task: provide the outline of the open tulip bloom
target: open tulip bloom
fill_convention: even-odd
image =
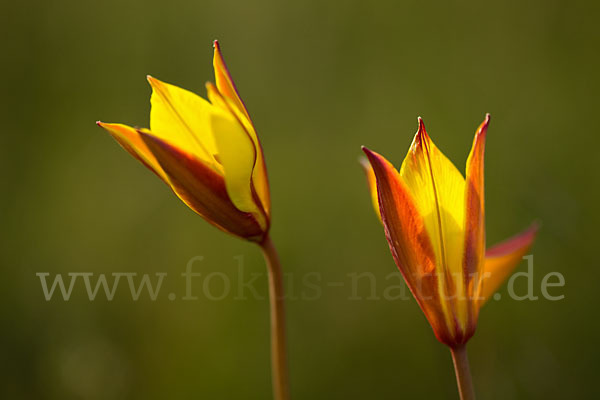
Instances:
[[[278,400],[288,399],[288,394],[285,343],[282,277],[278,257],[268,234],[270,225],[270,195],[266,169],[261,145],[249,115],[224,62],[218,42],[214,41],[214,62],[215,84],[207,83],[208,101],[188,91],[147,76],[152,89],[150,120],[150,129],[136,128],[121,124],[97,123],[111,134],[121,146],[164,181],[185,204],[209,222],[225,232],[259,244],[265,256],[269,270],[271,312],[272,368],[274,397]]]
[[[434,144],[426,132],[421,117],[417,133],[399,171],[383,157],[367,148],[363,148],[370,164],[364,164],[375,209],[381,219],[393,258],[439,341],[449,346],[452,352],[461,399],[474,399],[465,345],[475,331],[480,308],[498,288],[530,248],[537,230],[535,224],[524,232],[487,250],[485,246],[484,197],[484,150],[489,118],[489,114],[477,130],[466,166],[466,179]]]

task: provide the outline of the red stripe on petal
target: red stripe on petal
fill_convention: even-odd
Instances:
[[[467,296],[471,299],[478,298],[481,285],[483,262],[485,254],[485,212],[484,189],[484,159],[486,135],[491,115],[487,114],[485,119],[476,132],[471,151],[467,160],[466,173],[465,202],[465,235],[463,265],[464,277]],[[472,308],[472,318],[476,318],[477,310]],[[472,304],[478,304],[475,300]]]
[[[387,240],[394,259],[408,286],[431,325],[438,340],[447,344],[452,343],[452,335],[448,329],[438,288],[438,278],[435,267],[435,257],[430,239],[424,225],[423,219],[413,201],[411,196],[396,170],[383,156],[362,147],[369,160],[376,178],[379,206]]]
[[[169,178],[173,190],[189,207],[202,216],[209,222],[227,232],[243,238],[255,241],[261,241],[265,233],[251,213],[242,212],[236,208],[229,198],[223,177],[209,166],[194,156],[182,150],[177,148],[147,132],[139,131],[140,135],[150,150],[154,155]]]

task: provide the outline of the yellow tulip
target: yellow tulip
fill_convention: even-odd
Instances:
[[[435,145],[426,132],[423,121],[419,117],[419,128],[399,172],[381,155],[363,147],[371,164],[364,164],[375,210],[383,222],[387,239],[395,261],[441,342],[451,347],[463,344],[474,334],[480,307],[495,291],[521,259],[532,243],[537,229],[535,225],[518,235],[485,251],[484,192],[483,163],[486,133],[489,122],[489,115],[476,131],[472,149],[467,161],[466,180]]]
[[[384,226],[385,234],[394,259],[406,282],[429,322],[438,340],[452,348],[459,379],[466,379],[468,367],[464,346],[475,332],[480,308],[497,289],[529,249],[538,229],[534,224],[524,232],[485,251],[484,177],[484,150],[489,118],[489,114],[477,130],[466,166],[466,179],[435,145],[426,132],[423,121],[420,117],[418,130],[399,171],[381,155],[363,147],[369,162],[362,163],[366,172],[374,207]],[[467,382],[459,382],[462,398],[472,398],[472,390]]]
[[[252,122],[225,64],[217,41],[215,41],[213,63],[216,84],[207,83],[208,101],[188,91],[147,76],[152,89],[150,120],[150,129],[135,128],[126,125],[96,122],[113,136],[121,146],[164,181],[185,204],[209,222],[224,231],[256,243],[261,247],[269,272],[269,282],[271,322],[271,349],[273,394],[276,400],[289,400],[289,394],[284,322],[284,293],[281,268],[275,247],[269,235],[270,219],[270,195],[266,168],[261,145]]]
[[[126,150],[163,180],[183,202],[213,225],[236,236],[260,243],[266,238],[270,223],[270,196],[266,169],[261,145],[251,120],[224,62],[218,42],[214,41],[214,64],[216,85],[207,82],[208,101],[188,91],[148,76],[148,81],[152,88],[150,120],[150,129],[135,128],[126,125],[98,122],[97,124],[107,130],[118,142]]]

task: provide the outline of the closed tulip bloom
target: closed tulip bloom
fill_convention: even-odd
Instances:
[[[224,62],[218,43],[215,40],[213,61],[216,84],[207,83],[208,101],[193,93],[149,76],[148,81],[152,88],[150,119],[150,129],[136,128],[127,125],[97,122],[106,130],[131,154],[164,181],[183,202],[209,222],[226,232],[251,241],[261,242],[269,230],[270,220],[270,197],[266,169],[261,145],[251,120]]]
[[[185,204],[206,220],[223,231],[258,244],[263,252],[269,273],[269,281],[271,324],[271,351],[273,395],[275,400],[289,400],[289,394],[285,337],[284,292],[281,267],[277,253],[269,234],[271,211],[269,186],[262,148],[251,119],[224,62],[218,42],[214,41],[214,63],[215,83],[206,83],[208,101],[188,91],[148,76],[148,81],[152,87],[150,121],[150,129],[132,127],[121,124],[97,122],[97,124],[108,131],[121,146],[164,181]]]

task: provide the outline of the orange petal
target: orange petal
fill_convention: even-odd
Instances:
[[[239,211],[229,198],[223,177],[196,156],[182,150],[153,135],[150,131],[140,129],[139,134],[158,161],[168,177],[174,191],[189,207],[202,216],[208,221],[226,232],[254,241],[261,241],[265,233],[265,229],[257,221],[251,213]]]
[[[484,121],[477,130],[474,138],[472,148],[466,163],[465,212],[465,235],[463,265],[465,277],[467,284],[467,294],[474,299],[478,298],[481,286],[483,262],[485,254],[485,226],[484,191],[484,158],[486,135],[491,115],[487,114]]]
[[[438,281],[435,264],[435,254],[423,219],[407,187],[394,167],[383,156],[362,147],[369,160],[376,178],[379,206],[387,240],[394,259],[407,284],[431,325],[438,339],[444,343],[452,342],[452,334],[444,304],[440,299]]]
[[[362,156],[359,161],[365,173],[373,207],[378,218],[381,220],[377,190],[377,186],[376,179],[373,169],[367,159]]]
[[[538,229],[538,225],[534,223],[525,231],[505,241],[495,245],[488,249],[486,253],[482,289],[481,294],[482,302],[487,301],[496,291],[528,252],[536,236]]]
[[[122,124],[117,124],[105,123],[98,121],[97,125],[103,128],[110,133],[113,138],[126,150],[143,164],[157,175],[168,184],[168,179],[158,162],[139,135],[136,129]]]

